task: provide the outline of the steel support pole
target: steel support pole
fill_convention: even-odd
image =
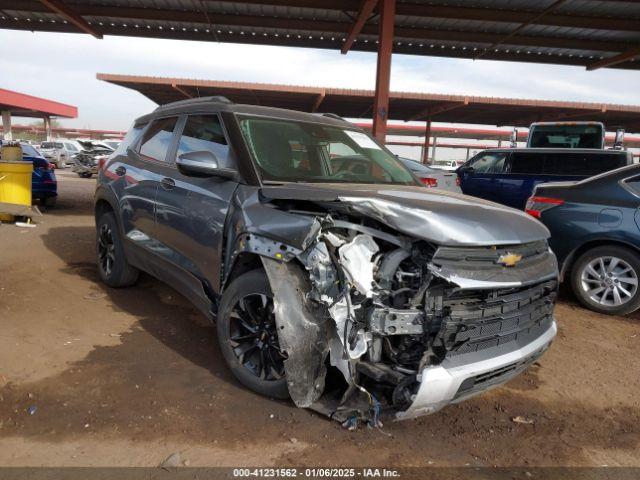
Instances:
[[[422,152],[422,163],[427,164],[429,163],[429,145],[431,133],[431,119],[430,115],[427,119],[425,131],[425,137],[424,144]]]
[[[42,120],[44,120],[45,140],[47,141],[51,141],[51,118],[47,116]]]
[[[388,116],[391,63],[393,41],[394,35],[395,13],[396,0],[381,0],[379,4],[380,11],[378,48],[375,93],[373,115],[373,134],[381,143],[385,143]]]
[[[466,148],[466,160],[470,159],[469,158],[470,152],[470,148],[468,148],[470,147]]]
[[[433,163],[436,159],[437,138],[435,135],[433,138],[432,149],[431,160]]]
[[[3,135],[3,139],[8,142],[12,140],[11,119],[11,113],[8,111],[2,111],[2,117]]]

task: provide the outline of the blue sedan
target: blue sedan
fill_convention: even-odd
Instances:
[[[32,146],[23,142],[21,146],[23,153],[23,161],[29,161],[33,163],[32,186],[32,198],[38,200],[47,207],[51,207],[55,206],[57,195],[57,181],[54,170],[54,166],[50,163]]]
[[[639,287],[640,267],[640,165],[630,165],[578,182],[552,183],[538,185],[527,202],[526,211],[543,222],[551,232],[550,247],[557,256],[561,271],[561,278],[570,280],[572,288],[578,299],[587,308],[606,314],[628,314],[640,308],[640,291]]]

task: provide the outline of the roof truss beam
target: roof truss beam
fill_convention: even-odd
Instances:
[[[545,114],[541,112],[537,112],[513,121],[509,126],[519,126],[523,125],[528,126],[533,122],[548,121],[556,121],[569,120],[584,117],[591,117],[591,118],[605,114],[607,111],[607,107],[603,105],[601,108],[597,109],[588,110],[570,111],[565,113],[553,114]],[[507,123],[502,125],[507,127]]]
[[[194,98],[192,94],[189,93],[186,89],[181,86],[177,85],[176,83],[172,83],[171,86],[173,89],[182,94],[185,98],[189,99]]]
[[[340,35],[348,34],[353,25],[352,23],[301,19],[297,18],[273,18],[256,16],[215,14],[215,24],[219,27],[258,27],[282,30],[304,30],[321,33],[333,32]],[[119,18],[125,20],[153,20],[160,21],[169,18],[173,21],[209,25],[201,11],[154,9],[127,7],[115,7],[95,5],[78,5],[75,9],[78,15],[86,17],[102,17]],[[578,38],[564,38],[544,36],[513,35],[508,43],[522,47],[539,47],[610,52],[620,52],[629,50],[631,44],[619,42],[590,40]],[[396,37],[411,40],[430,42],[448,41],[493,44],[504,39],[504,34],[480,32],[465,32],[406,27],[398,27],[394,28]],[[33,0],[0,0],[0,8],[21,11],[49,11],[43,7]],[[377,25],[364,24],[359,33],[378,38]],[[41,0],[50,2],[60,0]],[[164,33],[170,33],[165,28]],[[486,56],[491,56],[489,51]]]
[[[617,17],[574,15],[555,13],[551,16],[544,16],[537,18],[541,12],[475,7],[443,5],[427,5],[416,3],[398,3],[395,14],[429,18],[486,21],[505,23],[526,23],[538,25],[599,29],[604,30],[617,30],[635,32],[640,31],[640,20]],[[315,9],[325,9],[356,12],[359,6],[358,0],[247,0],[246,3],[266,5],[288,6]],[[221,0],[228,2],[234,2],[238,0]]]
[[[407,121],[421,120],[427,118],[431,118],[439,114],[467,106],[469,103],[469,99],[465,98],[463,102],[449,102],[434,106],[428,106],[416,114],[407,119]]]
[[[316,113],[318,109],[324,100],[327,93],[323,90],[316,98],[312,107],[311,111],[312,113]]]
[[[640,47],[638,48],[631,49],[619,54],[612,57],[602,59],[602,60],[587,65],[587,70],[592,71],[601,68],[614,66],[624,62],[632,60],[640,55]]]
[[[350,29],[346,39],[341,49],[341,54],[347,54],[356,38],[361,32],[365,24],[372,14],[379,0],[362,0],[362,2],[356,19]]]
[[[64,3],[62,0],[39,0],[41,4],[51,11],[56,13],[75,26],[82,31],[91,35],[98,39],[102,39],[103,37],[101,33],[100,33],[93,27],[79,14],[72,8]]]
[[[521,23],[520,25],[485,49],[479,54],[474,59],[479,59],[485,55],[488,51],[492,50],[498,46],[504,44],[508,40],[516,35],[523,30],[528,26],[537,21],[541,20],[546,15],[552,12],[556,9],[568,1],[566,0],[557,0],[552,4],[543,10],[533,18],[526,22]]]

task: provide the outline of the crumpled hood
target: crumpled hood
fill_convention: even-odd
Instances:
[[[440,245],[459,246],[485,246],[527,243],[548,238],[550,234],[544,225],[523,212],[474,197],[416,186],[340,184],[285,184],[283,185],[262,187],[260,193],[265,199],[284,200],[300,200],[316,202],[334,202],[352,211],[375,219],[409,236],[426,240]]]

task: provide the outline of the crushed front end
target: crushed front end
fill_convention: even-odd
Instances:
[[[542,355],[557,334],[553,311],[558,285],[557,263],[544,238],[518,243],[473,246],[450,243],[444,246],[421,235],[412,236],[366,215],[353,215],[355,209],[335,203],[321,203],[318,211],[296,207],[296,203],[279,202],[276,207],[297,216],[313,218],[313,227],[299,248],[279,248],[273,241],[273,254],[262,254],[262,260],[272,287],[281,345],[288,356],[285,365],[289,390],[296,405],[314,409],[341,421],[356,418],[369,420],[386,411],[401,420],[427,414],[502,384],[522,372]],[[258,241],[245,241],[245,250],[256,250]]]

